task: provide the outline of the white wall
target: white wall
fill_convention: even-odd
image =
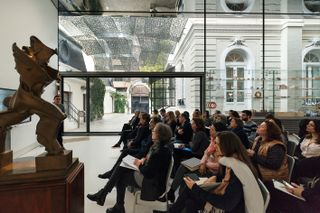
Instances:
[[[85,89],[86,84],[85,80],[78,78],[65,78],[64,81],[64,91],[66,92],[70,92],[71,98],[70,100],[73,105],[79,110],[83,110],[84,109],[83,102],[83,94],[85,94],[85,90],[81,89],[84,87]]]
[[[116,89],[110,86],[106,86],[106,91],[104,99],[104,111],[105,115],[107,113],[112,113],[113,111],[114,105],[113,107],[113,102],[112,93],[116,92]]]
[[[6,88],[17,89],[19,82],[19,76],[15,69],[14,70],[15,65],[11,47],[14,42],[17,42],[18,47],[30,45],[29,40],[30,36],[34,35],[40,39],[43,43],[52,48],[57,48],[57,25],[57,10],[51,2],[50,0],[1,0],[1,9],[2,7],[0,22],[1,29],[0,50],[0,62],[1,70],[0,87]],[[36,141],[35,130],[36,123],[38,119],[37,116],[33,116],[31,123],[24,124],[13,127],[11,134],[11,146],[15,156],[22,151],[34,146]],[[47,87],[45,92],[42,97],[51,102],[55,93],[55,89],[53,83]],[[52,67],[57,68],[57,57],[55,56],[50,64]]]

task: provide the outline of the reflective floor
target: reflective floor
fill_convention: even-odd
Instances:
[[[65,137],[64,142],[66,149],[73,150],[73,157],[78,157],[80,162],[84,162],[85,172],[85,213],[99,213],[105,212],[106,209],[113,206],[115,203],[116,190],[115,189],[107,196],[105,204],[103,207],[99,206],[94,202],[91,201],[86,198],[86,194],[90,193],[94,193],[104,186],[106,180],[99,179],[97,175],[106,171],[109,170],[117,159],[120,153],[120,149],[112,149],[111,146],[117,142],[120,136],[93,136],[91,137]],[[126,196],[125,203],[126,213],[133,213],[133,194],[127,191]],[[44,147],[39,147],[27,153],[20,157],[36,156],[44,152]],[[149,207],[138,206],[135,213],[148,213],[152,212],[152,209],[148,208]]]

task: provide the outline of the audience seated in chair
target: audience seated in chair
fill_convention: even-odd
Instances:
[[[171,129],[173,133],[175,132],[177,125],[176,119],[173,111],[168,111],[165,116],[165,123],[170,126]]]
[[[256,138],[252,148],[247,150],[248,154],[251,158],[259,173],[263,182],[270,181],[273,179],[282,180],[288,180],[288,167],[286,151],[286,147],[281,140],[281,130],[274,122],[269,120],[266,120],[260,124],[257,130],[259,136]]]
[[[121,163],[123,158],[127,156],[128,155],[134,156],[136,158],[140,159],[146,156],[146,155],[149,151],[150,148],[152,144],[152,136],[150,133],[149,136],[141,141],[141,147],[137,148],[134,148],[134,147],[123,150],[118,159],[111,170],[108,171],[103,174],[99,174],[98,177],[103,179],[110,178],[113,172]],[[150,131],[152,131],[157,123],[162,122],[159,116],[155,116],[157,117],[152,117],[150,122],[149,125]]]
[[[180,113],[179,120],[180,126],[178,127],[177,128],[175,133],[176,137],[176,141],[180,141],[178,142],[183,143],[186,145],[189,145],[189,143],[192,139],[193,133],[192,128],[190,123],[189,114],[189,113],[185,111],[181,115]]]
[[[136,136],[132,139],[127,140],[127,142],[124,146],[124,150],[128,148],[138,148],[138,150],[141,146],[141,141],[147,139],[150,134],[149,124],[150,120],[150,115],[147,113],[140,113],[140,119],[139,124],[137,128],[137,131]]]
[[[222,158],[219,161],[223,168],[224,175],[221,175],[222,181],[218,176],[217,179],[222,182],[215,188],[208,191],[204,190],[188,177],[183,178],[187,186],[171,207],[168,212],[173,213],[179,213],[183,212],[190,213],[197,213],[198,211],[208,207],[208,206],[216,208],[229,212],[237,212],[260,213],[264,212],[264,202],[257,180],[257,173],[248,156],[244,147],[237,136],[231,132],[221,132],[217,134],[216,142],[218,155]]]
[[[313,178],[309,184],[303,186],[296,184],[300,182],[292,183],[291,184],[295,188],[286,188],[289,192],[297,196],[305,199],[307,201],[303,201],[287,194],[281,191],[276,189],[272,186],[269,189],[271,196],[271,198],[267,213],[292,213],[290,212],[299,213],[315,213],[319,212],[320,206],[320,157],[312,157],[303,159],[295,165],[293,172],[292,179],[296,179],[294,182],[299,180],[299,178],[304,177]]]
[[[216,145],[215,140],[217,132],[226,131],[227,129],[226,125],[221,122],[217,122],[210,126],[210,134],[211,140],[210,144],[206,150],[205,151],[200,164],[199,170],[193,172],[195,173],[199,176],[204,177],[209,177],[213,175],[217,175],[219,167],[218,158],[215,154],[216,149]],[[183,182],[183,178],[186,173],[190,173],[189,169],[180,164],[180,165],[175,175],[170,189],[168,193],[168,199],[172,202],[174,202],[175,198],[175,192],[181,184]]]
[[[129,134],[134,130],[135,130],[137,126],[139,123],[139,116],[140,112],[139,111],[135,111],[135,113],[133,117],[127,122],[129,123],[125,123],[122,128],[121,132],[121,136],[119,140],[116,144],[111,147],[113,148],[119,148],[122,142],[125,143]]]
[[[153,143],[146,157],[141,159],[136,159],[134,163],[139,169],[139,171],[137,171],[122,167],[118,167],[115,169],[105,187],[100,190],[96,193],[87,195],[88,199],[97,202],[97,204],[103,206],[107,195],[115,186],[117,190],[116,203],[112,208],[107,209],[106,213],[125,213],[124,203],[125,199],[125,190],[127,186],[141,187],[141,199],[146,200],[156,200],[166,191],[166,178],[168,169],[172,156],[172,152],[168,145],[170,141],[172,134],[170,127],[167,125],[162,123],[158,123],[152,132],[152,139]]]
[[[209,144],[209,140],[205,132],[205,128],[203,119],[201,118],[194,118],[191,125],[193,133],[194,133],[192,140],[189,144],[180,144],[179,147],[174,149],[174,162],[173,173],[174,175],[176,171],[180,165],[181,161],[187,159],[194,157],[201,159],[203,155]]]
[[[300,144],[297,148],[297,150],[295,153],[297,158],[300,159],[314,157],[320,156],[320,120],[310,120],[307,125],[306,128],[306,133],[307,133],[304,138]]]
[[[243,110],[241,113],[241,120],[242,120],[244,125],[243,128],[243,129],[247,135],[248,139],[250,143],[254,143],[253,142],[256,136],[257,125],[252,119],[252,112],[249,110]]]
[[[279,127],[281,131],[281,136],[280,134],[281,140],[285,145],[286,145],[288,141],[288,132],[286,131],[285,130],[280,119],[273,116],[275,115],[271,114],[267,114],[266,116],[266,120],[272,121],[273,122]]]
[[[238,118],[235,118],[235,117],[231,119],[230,123],[230,127],[231,131],[235,133],[239,138],[246,149],[250,148],[250,145],[247,134],[245,132],[243,129],[243,121]]]

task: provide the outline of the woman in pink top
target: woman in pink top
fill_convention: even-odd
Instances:
[[[227,130],[227,128],[225,124],[221,122],[217,122],[210,126],[210,144],[206,150],[205,151],[203,156],[201,160],[201,164],[199,170],[193,172],[201,176],[210,177],[215,174],[216,174],[219,168],[219,165],[217,160],[214,155],[216,148],[215,139],[217,131],[218,132]],[[176,189],[181,185],[179,184],[183,183],[183,178],[186,173],[190,173],[190,172],[187,168],[182,165],[180,165],[176,173],[170,189],[168,192],[168,199],[173,203],[175,199],[175,193]]]

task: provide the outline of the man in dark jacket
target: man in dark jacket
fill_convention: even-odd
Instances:
[[[179,142],[186,144],[184,145],[189,145],[189,142],[192,140],[193,132],[190,121],[189,116],[190,115],[186,112],[183,112],[179,117],[179,123],[181,123],[181,125],[176,131],[176,141]]]
[[[139,120],[140,111],[135,111],[135,113],[133,117],[127,122],[129,123],[125,123],[122,128],[121,132],[121,136],[119,140],[116,144],[111,147],[114,148],[120,148],[120,146],[122,142],[126,143],[127,137],[128,139],[129,134],[136,130],[137,125],[138,127],[139,122],[140,118]]]

